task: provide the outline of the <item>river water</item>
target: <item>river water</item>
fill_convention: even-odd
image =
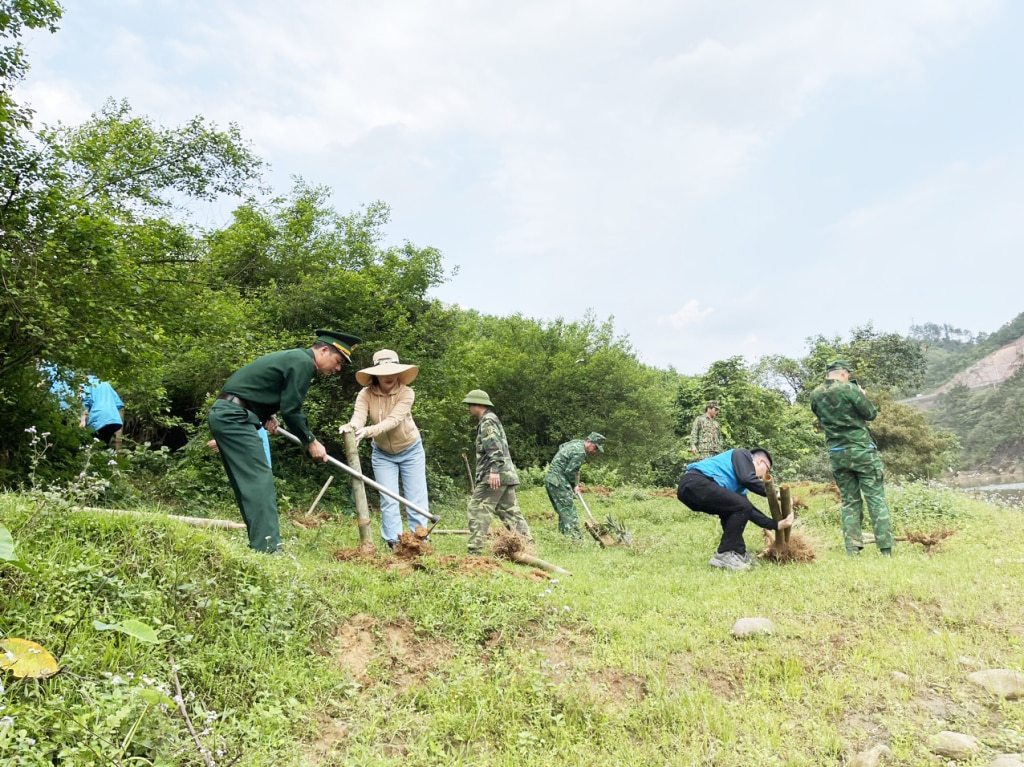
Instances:
[[[970,481],[956,483],[958,487],[964,491],[990,498],[1001,505],[1024,509],[1024,481],[1019,477],[1008,478],[1003,481],[993,481],[992,477],[978,480],[978,484],[971,484]]]

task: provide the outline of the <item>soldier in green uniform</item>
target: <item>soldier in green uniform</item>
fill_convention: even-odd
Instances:
[[[302,406],[315,373],[331,376],[351,361],[351,353],[361,340],[353,336],[328,330],[316,330],[317,338],[311,347],[281,351],[265,355],[242,367],[227,379],[209,414],[209,424],[248,532],[250,548],[271,553],[281,546],[274,477],[258,431],[262,424],[270,434],[276,433],[278,425],[275,415],[279,410],[289,430],[299,437],[314,461],[325,461],[327,456],[326,450],[310,430]]]
[[[719,409],[717,402],[713,400],[706,403],[705,413],[696,417],[692,426],[690,440],[690,448],[692,455],[697,456],[701,459],[709,458],[724,451],[724,444],[719,423],[716,419]]]
[[[603,445],[606,437],[596,432],[591,432],[586,439],[576,439],[562,444],[551,462],[545,477],[545,488],[559,519],[559,533],[578,539],[581,535],[575,503],[575,493],[578,489],[579,473],[582,465],[588,456],[604,450]]]
[[[868,399],[862,387],[850,378],[850,365],[844,360],[836,360],[827,366],[826,381],[812,392],[810,402],[812,410],[824,429],[833,474],[842,498],[842,525],[846,550],[851,555],[859,554],[863,546],[862,531],[863,507],[866,503],[878,549],[885,555],[891,555],[893,540],[889,510],[884,496],[883,465],[866,423],[876,417],[877,409]]]
[[[513,530],[531,542],[533,541],[530,529],[518,505],[515,488],[519,483],[518,475],[511,459],[507,439],[501,422],[492,409],[493,405],[487,393],[481,390],[473,390],[468,393],[462,402],[468,406],[470,414],[478,420],[475,445],[476,453],[475,491],[468,504],[468,521],[470,532],[468,551],[474,556],[482,553],[490,523],[491,513],[496,514],[508,530]]]

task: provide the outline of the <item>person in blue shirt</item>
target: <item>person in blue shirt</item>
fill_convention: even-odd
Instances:
[[[751,521],[761,528],[771,530],[785,529],[792,526],[794,518],[792,513],[784,519],[776,521],[765,515],[746,497],[748,490],[765,497],[767,493],[763,478],[768,475],[772,464],[770,453],[762,448],[730,450],[689,465],[678,485],[677,498],[691,510],[718,516],[723,531],[718,551],[710,561],[711,566],[732,570],[748,570],[754,557],[747,553],[743,536],[747,522]]]
[[[120,449],[123,429],[123,420],[124,404],[110,383],[100,380],[94,376],[89,376],[82,396],[84,409],[80,419],[80,428],[91,428],[108,449],[113,439],[115,451]]]

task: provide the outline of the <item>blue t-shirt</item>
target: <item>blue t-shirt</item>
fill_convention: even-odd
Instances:
[[[83,403],[88,413],[87,426],[95,431],[111,424],[124,425],[119,410],[124,407],[124,403],[110,384],[91,376],[83,395]]]

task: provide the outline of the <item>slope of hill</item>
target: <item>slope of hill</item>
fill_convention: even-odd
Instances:
[[[939,397],[959,386],[963,386],[970,390],[995,388],[1013,376],[1024,364],[1024,335],[1004,345],[958,373],[945,383],[932,391],[903,401],[921,410],[929,410],[936,404]]]

